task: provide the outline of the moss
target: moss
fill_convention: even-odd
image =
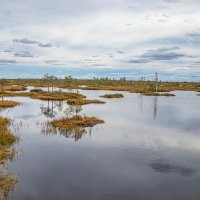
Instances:
[[[12,107],[16,107],[14,106],[18,105],[18,103],[14,101],[0,101],[0,107],[5,107],[3,108]]]
[[[66,102],[70,105],[80,105],[95,104],[105,104],[105,102],[104,101],[96,100],[81,99],[70,99]]]
[[[125,96],[123,94],[117,93],[115,94],[106,94],[99,97],[108,98],[122,98]]]
[[[58,120],[55,120],[51,122],[52,126],[60,128],[67,128],[84,127],[92,127],[98,124],[100,124],[104,123],[104,121],[96,118],[97,117],[85,117],[85,116],[83,117],[78,115],[76,116],[75,116],[71,118],[62,118]]]

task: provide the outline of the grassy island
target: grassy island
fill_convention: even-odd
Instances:
[[[0,101],[0,109],[1,107],[3,108],[16,107],[14,106],[18,105],[18,103],[14,101]]]
[[[66,102],[70,105],[80,105],[95,104],[105,104],[105,102],[104,101],[96,100],[81,99],[70,99]]]
[[[83,117],[78,115],[70,118],[62,118],[58,120],[53,120],[51,123],[51,124],[53,127],[64,128],[68,128],[85,127],[92,127],[98,124],[100,124],[104,123],[104,121],[99,119],[95,117],[85,117],[85,116]]]
[[[124,96],[125,95],[118,93],[114,93],[116,94],[106,94],[99,97],[108,98],[123,98]]]

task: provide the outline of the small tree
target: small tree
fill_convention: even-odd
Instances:
[[[6,80],[4,79],[0,79],[1,90],[2,96],[2,102],[4,100],[3,97],[4,90],[4,86],[6,82]]]
[[[51,77],[48,73],[44,75],[43,79],[46,83],[47,81],[48,87],[48,92],[50,92],[49,88],[50,86],[51,83],[52,92],[53,94],[54,90],[54,83],[56,79],[57,81],[57,77],[51,75]]]
[[[49,73],[45,74],[43,78],[44,82],[47,82],[48,93],[49,91],[49,74],[47,74]]]

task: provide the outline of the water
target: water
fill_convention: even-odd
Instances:
[[[88,105],[84,106],[80,114],[90,116],[95,116],[101,119],[105,120],[105,124],[96,126],[91,129],[87,129],[85,133],[78,139],[70,135],[57,134],[44,132],[45,122],[66,115],[64,111],[68,106],[64,101],[61,105],[59,102],[49,102],[49,109],[51,110],[53,104],[53,113],[47,114],[45,113],[48,102],[22,97],[13,98],[23,105],[1,112],[6,116],[14,120],[13,131],[20,136],[21,141],[15,146],[20,152],[14,162],[8,162],[8,169],[19,177],[18,183],[14,190],[10,196],[10,200],[64,200],[68,199],[73,200],[134,200],[175,200],[179,199],[184,200],[198,200],[200,196],[200,192],[199,188],[200,182],[200,97],[194,92],[175,92],[177,97],[150,97],[124,92],[125,99],[104,99],[107,103],[103,105]],[[80,91],[91,99],[102,99],[98,96],[111,92],[105,91]]]

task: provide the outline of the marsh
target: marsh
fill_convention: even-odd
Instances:
[[[82,116],[94,116],[106,122],[89,128],[59,131],[47,126],[50,121],[71,115],[75,112],[66,101],[45,101],[28,97],[5,97],[5,100],[12,100],[20,103],[20,105],[1,111],[2,115],[13,120],[13,124],[10,128],[12,132],[20,136],[20,141],[15,147],[21,152],[14,161],[8,161],[7,169],[18,176],[18,182],[10,196],[10,200],[23,200],[28,199],[47,200],[64,200],[68,199],[77,200],[100,199],[109,200],[134,199],[139,200],[144,199],[175,200],[179,199],[186,200],[195,200],[199,198],[200,172],[200,108],[199,97],[196,92],[174,91],[175,96],[171,97],[159,96],[147,96],[125,92],[121,92],[125,98],[117,99],[107,99],[99,97],[109,92],[105,91],[80,90],[80,93],[89,98],[107,102],[103,104],[94,104],[84,105],[77,113]],[[34,89],[29,86],[28,90]],[[116,92],[108,91],[112,94]]]

